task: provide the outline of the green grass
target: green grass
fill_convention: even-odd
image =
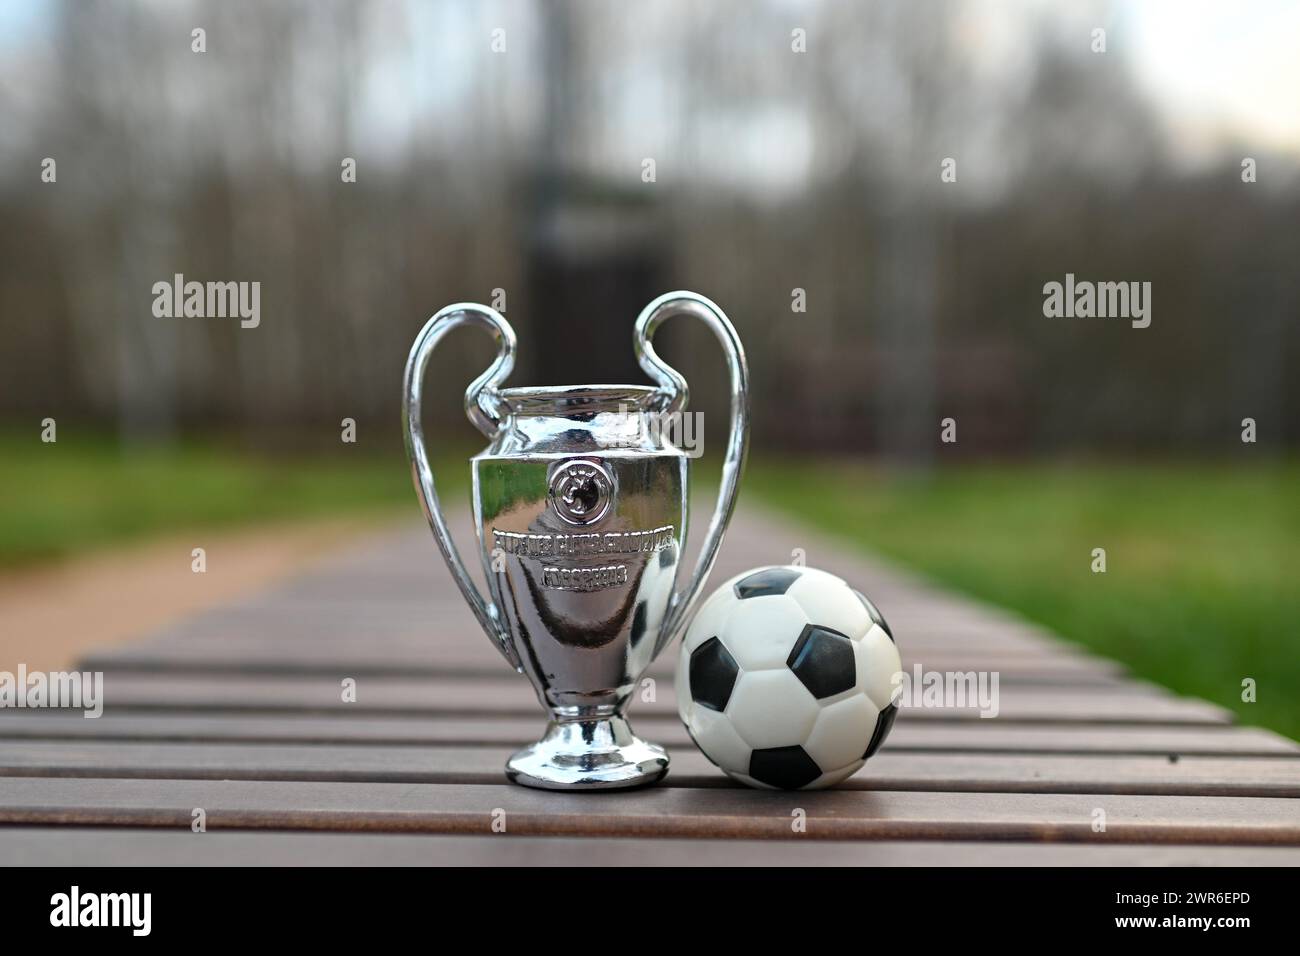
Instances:
[[[1233,468],[1186,464],[1159,466],[998,465],[944,469],[927,478],[888,473],[862,465],[790,464],[761,459],[751,463],[742,491],[958,590],[1010,608],[1169,687],[1229,706],[1244,720],[1300,736],[1300,463],[1279,463]],[[31,435],[0,432],[0,567],[54,559],[157,534],[327,516],[418,513],[401,450],[379,456],[350,445],[328,456],[269,458],[210,443],[125,451],[103,438],[88,438],[63,431],[57,444],[42,444]],[[464,500],[468,471],[461,456],[438,471],[444,501]],[[1092,548],[1106,548],[1108,573],[1091,573]],[[1241,702],[1241,681],[1249,676],[1257,682],[1257,703]]]
[[[1014,610],[1177,691],[1209,699],[1237,712],[1243,720],[1300,737],[1300,470],[1294,462],[1229,468],[1190,464],[1159,466],[975,466],[946,469],[926,478],[891,475],[862,466],[789,465],[764,462],[747,473],[744,491],[835,535],[885,555],[935,581]],[[1107,573],[1091,572],[1093,548],[1106,549]],[[1256,680],[1257,702],[1241,701],[1244,678]]]
[[[57,559],[158,534],[277,521],[388,512],[404,507],[414,512],[417,505],[400,450],[393,456],[368,455],[359,449],[310,458],[276,458],[243,453],[212,443],[123,450],[103,437],[74,436],[62,428],[58,443],[44,444],[29,434],[0,433],[0,567]]]

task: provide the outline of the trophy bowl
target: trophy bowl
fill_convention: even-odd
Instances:
[[[603,789],[639,786],[661,780],[670,765],[665,750],[634,735],[624,712],[646,669],[687,621],[715,559],[734,506],[747,447],[748,423],[747,371],[742,347],[729,320],[715,304],[691,292],[665,294],[646,307],[633,328],[637,359],[656,385],[598,385],[538,388],[500,388],[514,366],[515,334],[502,316],[486,306],[463,303],[449,306],[431,317],[412,347],[405,375],[404,431],[417,494],[451,573],[486,633],[511,665],[528,678],[551,719],[541,740],[513,754],[505,768],[510,781],[546,789]],[[440,508],[420,423],[422,379],[430,356],[443,334],[464,323],[482,326],[496,337],[499,353],[490,368],[469,386],[464,400],[468,417],[490,441],[471,461],[474,518],[488,596],[480,594],[459,556]],[[731,425],[718,500],[695,569],[681,588],[679,574],[688,523],[691,455],[668,439],[664,420],[683,414],[690,396],[684,378],[656,355],[650,340],[665,318],[690,314],[708,324],[725,349],[730,379]]]

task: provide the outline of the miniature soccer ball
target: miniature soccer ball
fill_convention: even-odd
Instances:
[[[695,743],[711,761],[730,776],[753,787],[816,790],[850,777],[878,750],[888,734],[898,710],[892,694],[902,664],[890,629],[873,603],[838,577],[810,567],[784,566],[751,570],[723,584],[701,605],[680,647],[676,675],[679,713]]]

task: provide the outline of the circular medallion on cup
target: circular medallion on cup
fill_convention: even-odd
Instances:
[[[574,525],[587,525],[602,519],[609,510],[612,500],[613,482],[608,472],[598,463],[587,460],[572,460],[556,466],[549,480],[549,500],[556,513],[565,521]]]

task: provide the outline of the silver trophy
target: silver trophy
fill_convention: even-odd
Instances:
[[[702,296],[680,291],[653,300],[635,322],[634,345],[639,364],[657,386],[611,385],[501,389],[513,367],[517,339],[504,318],[492,308],[466,303],[450,305],[431,317],[416,339],[406,365],[403,419],[414,484],[437,542],[459,588],[491,640],[512,666],[530,679],[551,720],[542,739],[510,757],[505,772],[513,782],[546,789],[625,788],[656,782],[668,771],[669,759],[663,748],[636,737],[623,713],[644,671],[686,621],[713,564],[734,507],[748,440],[747,368],[742,346],[731,323],[717,306]],[[465,392],[467,417],[491,442],[472,462],[474,515],[489,598],[479,593],[459,555],[441,511],[420,422],[422,382],[430,355],[446,333],[462,325],[478,325],[493,334],[499,348],[495,361]],[[657,356],[650,340],[664,319],[680,314],[697,317],[713,331],[725,350],[730,379],[731,425],[719,495],[695,571],[684,588],[676,586],[688,519],[690,456],[665,438],[662,424],[685,409],[689,393],[685,379]]]

